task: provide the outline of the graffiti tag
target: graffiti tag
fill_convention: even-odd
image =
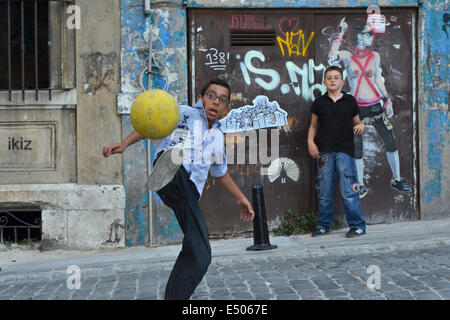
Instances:
[[[323,64],[316,65],[313,59],[310,59],[300,67],[290,60],[285,63],[290,79],[290,83],[280,85],[281,81],[280,75],[276,70],[272,69],[259,68],[254,65],[253,61],[258,60],[262,62],[266,60],[265,56],[261,51],[251,50],[246,53],[243,61],[240,62],[240,67],[245,83],[250,86],[252,82],[251,74],[268,77],[271,80],[267,81],[259,77],[255,77],[253,81],[266,91],[276,90],[279,86],[282,94],[288,94],[292,88],[297,96],[301,95],[306,100],[312,101],[314,98],[314,90],[318,89],[322,94],[326,92],[326,87],[322,84],[323,74],[326,68]],[[316,83],[316,79],[315,72],[321,72],[320,83]],[[240,60],[240,54],[235,57]]]

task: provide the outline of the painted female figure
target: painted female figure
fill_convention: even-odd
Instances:
[[[361,120],[364,124],[373,126],[382,139],[386,149],[387,158],[392,172],[391,187],[400,192],[407,193],[411,191],[407,179],[400,177],[400,167],[399,156],[393,133],[393,127],[390,120],[394,114],[392,102],[386,89],[381,75],[380,56],[378,52],[372,50],[375,35],[372,29],[361,19],[356,20],[346,38],[354,51],[339,50],[344,35],[348,28],[344,17],[339,24],[340,32],[337,38],[333,42],[328,57],[328,65],[339,65],[346,71],[346,77],[350,87],[350,94],[354,96],[359,106]],[[361,135],[355,135],[355,159],[360,187],[360,199],[367,195],[367,190],[363,180],[364,167],[363,160],[363,140]]]

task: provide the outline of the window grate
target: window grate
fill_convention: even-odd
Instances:
[[[68,4],[72,3],[72,0],[6,0],[0,2],[0,91],[8,91],[8,99],[11,103],[13,91],[22,91],[22,101],[25,101],[25,90],[35,90],[35,100],[39,101],[39,91],[48,91],[50,101],[52,90],[63,89],[61,78],[62,69],[66,69],[61,60],[61,53],[67,44],[62,41],[68,39],[61,34],[66,27],[62,17]],[[58,24],[54,21],[57,16]]]
[[[231,46],[276,46],[276,34],[275,30],[230,30],[230,38]]]
[[[24,241],[40,241],[42,238],[42,228],[41,211],[33,210],[26,210],[12,211],[0,210],[0,243],[8,242],[17,243]]]

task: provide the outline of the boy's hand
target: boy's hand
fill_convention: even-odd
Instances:
[[[361,135],[364,129],[364,125],[361,121],[360,123],[354,126],[353,128],[354,134],[356,134]]]
[[[245,222],[251,222],[253,219],[255,214],[252,206],[248,200],[247,198],[242,198],[237,201],[237,204],[240,210],[240,219],[244,221]]]
[[[311,157],[315,159],[319,159],[319,151],[317,146],[314,142],[310,141],[312,142],[308,142],[308,150]]]
[[[110,156],[112,154],[122,153],[124,150],[125,149],[121,143],[115,143],[107,145],[103,149],[103,156],[106,158]]]

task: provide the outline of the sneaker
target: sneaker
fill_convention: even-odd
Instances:
[[[359,187],[359,198],[362,199],[368,194],[368,191],[366,187],[367,186],[361,185]]]
[[[325,235],[329,233],[330,232],[322,228],[317,228],[316,230],[312,232],[311,237],[314,237],[321,236]]]
[[[346,236],[347,238],[351,238],[360,236],[366,233],[365,231],[360,228],[352,228],[347,232]]]
[[[184,155],[183,150],[184,149],[177,145],[166,150],[160,155],[155,164],[149,176],[148,180],[147,187],[153,191],[158,191],[168,184],[171,181],[182,164],[183,156]],[[178,159],[181,161],[173,161]]]
[[[403,193],[410,193],[411,191],[410,187],[406,179],[405,178],[395,179],[393,178],[391,181],[391,187],[396,190]]]

